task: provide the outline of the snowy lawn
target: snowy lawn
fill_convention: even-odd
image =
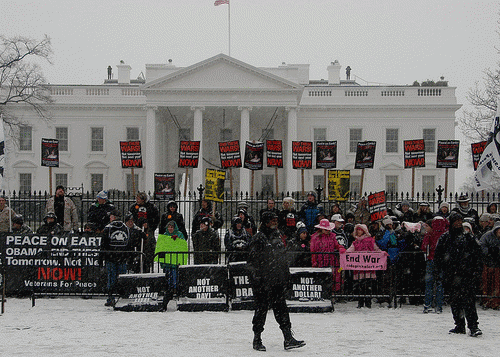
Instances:
[[[480,327],[484,334],[476,339],[467,335],[449,335],[448,330],[454,327],[449,307],[445,307],[443,314],[423,314],[421,306],[404,305],[402,309],[388,309],[375,304],[372,309],[357,309],[355,302],[335,304],[335,312],[318,314],[294,313],[290,316],[297,339],[304,339],[308,345],[300,349],[283,351],[283,337],[270,311],[262,338],[268,352],[253,351],[251,343],[253,335],[251,328],[252,311],[208,312],[175,312],[175,302],[170,302],[168,312],[120,312],[104,306],[105,299],[99,298],[88,299],[74,298],[37,299],[36,306],[32,308],[30,299],[8,298],[4,314],[0,316],[0,356],[204,356],[284,356],[289,354],[307,356],[497,356],[500,352],[500,311],[478,309]]]

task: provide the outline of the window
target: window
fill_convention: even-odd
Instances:
[[[357,149],[357,145],[362,139],[362,129],[360,128],[352,128],[350,129],[349,140],[349,152],[352,153],[356,153]]]
[[[19,130],[19,147],[20,151],[32,151],[32,127],[30,126],[21,126]]]
[[[424,195],[426,195],[430,194],[430,195],[434,194],[435,190],[435,176],[422,176],[422,191]]]
[[[104,128],[100,127],[97,128],[93,127],[95,128],[91,128],[91,151],[94,152],[100,152],[104,151]]]
[[[127,136],[126,140],[129,141],[136,141],[140,140],[139,135],[139,128],[137,127],[127,127],[126,130],[126,136]]]
[[[221,142],[230,141],[232,138],[232,130],[230,129],[221,129],[220,134],[220,138]]]
[[[423,136],[425,147],[425,152],[430,152],[432,153],[436,151],[436,136],[435,129],[423,129]]]
[[[68,151],[69,149],[69,145],[68,140],[69,142],[68,131],[68,127],[56,127],[56,138],[59,142],[59,151]]]
[[[325,189],[325,184],[324,180],[325,176],[323,175],[314,175],[313,178],[313,188],[314,190],[319,186]],[[324,194],[324,191],[323,192]]]
[[[262,129],[262,141],[265,142],[265,140],[274,140],[275,136],[274,135],[274,128],[269,128],[271,129]]]
[[[134,183],[132,180],[132,174],[126,174],[126,188],[127,192],[136,192],[140,190],[138,190],[139,180],[139,176],[138,174],[134,174]]]
[[[386,129],[386,153],[398,153],[399,131],[399,129]]]
[[[274,192],[274,175],[262,175],[261,178],[261,191],[263,194],[270,193]]]
[[[351,195],[358,197],[361,195],[360,188],[360,186],[361,176],[357,175],[351,175],[350,178],[350,189]]]
[[[55,185],[56,187],[60,185],[61,185],[66,188],[68,187],[68,175],[64,173],[56,173],[55,176]]]
[[[32,174],[30,173],[20,173],[19,176],[19,182],[20,184],[19,189],[20,193],[27,193],[31,192],[32,186]]]
[[[179,141],[190,141],[191,139],[191,132],[190,128],[179,128]]]
[[[328,139],[326,139],[327,129],[325,128],[314,128],[313,131],[314,141],[324,141]]]
[[[91,174],[91,190],[94,192],[99,192],[103,190],[103,174]]]
[[[385,190],[387,194],[396,194],[398,191],[398,176],[396,175],[387,175],[386,178],[386,186]]]

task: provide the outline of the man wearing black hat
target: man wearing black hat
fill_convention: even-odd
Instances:
[[[479,225],[479,217],[478,213],[470,204],[470,199],[468,196],[464,195],[460,195],[458,199],[456,201],[457,206],[451,210],[453,211],[451,212],[456,212],[461,214],[463,218],[470,218],[472,219],[474,224],[473,229],[476,230]]]
[[[450,228],[448,232],[443,233],[439,239],[435,252],[434,259],[434,263],[438,271],[443,272],[443,279],[445,290],[449,296],[449,301],[456,327],[448,332],[458,334],[466,334],[465,324],[466,320],[471,336],[476,337],[482,334],[481,330],[478,327],[478,317],[475,304],[475,297],[482,271],[481,256],[481,250],[479,245],[473,235],[464,231],[462,226],[463,218],[461,214],[453,211],[449,216]]]
[[[212,227],[212,220],[208,217],[204,217],[200,219],[199,228],[192,237],[193,244],[193,248],[196,253],[194,255],[194,264],[218,264],[219,260],[219,253],[221,249],[220,244],[220,239],[216,231]],[[213,252],[215,253],[208,253]]]
[[[289,281],[289,268],[285,248],[278,229],[278,216],[273,212],[265,212],[262,217],[259,231],[252,238],[249,244],[249,248],[248,267],[250,271],[255,302],[255,313],[252,321],[254,334],[253,349],[260,351],[265,351],[266,349],[262,343],[261,334],[263,332],[267,314],[269,307],[273,309],[274,315],[284,335],[284,346],[285,350],[301,347],[305,345],[305,341],[297,341],[293,336],[291,330],[291,324],[285,298],[286,291]]]

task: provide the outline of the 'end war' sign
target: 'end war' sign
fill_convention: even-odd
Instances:
[[[374,251],[372,252],[349,252],[340,254],[340,265],[343,270],[387,270],[387,253],[383,251]]]

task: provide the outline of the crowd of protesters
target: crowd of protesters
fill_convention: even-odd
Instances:
[[[406,294],[414,296],[413,304],[423,303],[425,313],[442,311],[447,262],[439,266],[439,244],[452,225],[460,218],[459,236],[473,237],[472,245],[477,243],[480,267],[473,276],[481,283],[482,294],[486,296],[481,302],[483,308],[500,309],[500,235],[500,216],[496,202],[488,204],[486,212],[481,215],[471,206],[469,196],[459,196],[452,209],[449,203],[443,201],[436,212],[431,212],[428,202],[420,202],[414,210],[410,201],[404,200],[388,211],[388,215],[379,221],[371,222],[366,197],[361,197],[356,205],[343,212],[340,205],[334,201],[327,213],[319,202],[315,191],[307,193],[306,202],[296,209],[294,198],[287,197],[282,200],[282,206],[279,210],[274,199],[268,199],[266,207],[259,211],[258,222],[267,212],[276,215],[281,239],[289,257],[289,266],[304,267],[332,267],[334,272],[334,292],[338,292],[347,274],[340,274],[338,254],[347,251],[372,250],[382,250],[388,253],[388,269],[383,272],[361,272],[351,275],[352,280],[359,281],[355,286],[362,295],[370,295],[376,279],[393,278],[396,271],[400,272],[398,281],[390,286],[378,286],[379,293],[386,293],[395,288],[404,289]],[[212,207],[212,202],[202,198],[199,210],[194,213],[189,236],[183,216],[178,210],[178,204],[174,201],[168,202],[166,212],[160,212],[145,192],[138,192],[123,222],[119,221],[121,215],[109,199],[106,191],[100,191],[87,213],[86,233],[103,234],[103,249],[143,252],[140,259],[125,259],[129,270],[137,272],[152,272],[155,253],[159,253],[155,230],[161,235],[169,235],[168,227],[174,227],[175,238],[185,241],[191,240],[195,264],[215,264],[220,262],[220,252],[225,246],[227,262],[244,261],[248,258],[249,244],[259,229],[245,202],[240,202],[221,241],[218,230],[225,224],[221,214]],[[47,201],[42,225],[34,233],[24,222],[23,218],[7,206],[5,197],[0,197],[0,231],[27,234],[31,233],[57,235],[78,231],[79,218],[76,206],[65,194],[64,187],[58,186],[53,197]],[[109,242],[113,228],[127,234],[127,242],[118,244]],[[371,300],[360,301],[359,306],[371,307]],[[120,260],[117,266],[109,270],[121,271],[122,265]],[[110,277],[110,287],[114,283]]]

